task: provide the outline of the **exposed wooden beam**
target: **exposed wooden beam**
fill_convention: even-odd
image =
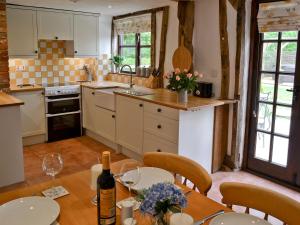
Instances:
[[[154,68],[156,67],[156,12],[152,12],[151,15],[151,67]]]
[[[237,10],[238,8],[239,0],[228,0],[233,7],[233,8]],[[246,0],[244,0],[244,1],[245,1]]]

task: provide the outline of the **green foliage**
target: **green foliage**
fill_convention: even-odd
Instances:
[[[120,66],[123,64],[124,58],[123,57],[119,55],[116,55],[114,56],[110,59],[114,65],[119,67]]]
[[[168,76],[169,80],[169,84],[166,88],[178,91],[183,90],[187,90],[188,92],[192,92],[196,88],[197,82],[196,83],[197,77],[197,76],[186,72],[184,71],[182,72],[177,69],[176,69],[174,73]]]

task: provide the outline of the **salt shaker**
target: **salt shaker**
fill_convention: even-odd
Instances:
[[[124,221],[128,218],[133,218],[133,211],[134,203],[131,201],[123,201],[121,204],[121,218],[122,224],[126,225]]]

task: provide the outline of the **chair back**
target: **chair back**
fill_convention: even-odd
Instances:
[[[233,182],[227,182],[220,185],[220,191],[223,196],[222,202],[231,208],[235,205],[246,207],[246,213],[249,213],[249,209],[255,209],[265,213],[265,220],[268,220],[268,216],[270,215],[280,220],[285,224],[292,225],[300,225],[300,203],[286,196],[274,191],[264,188],[253,185]]]
[[[144,154],[143,162],[145,166],[155,167],[163,169],[182,176],[185,178],[183,183],[185,186],[188,180],[194,184],[193,190],[198,189],[200,193],[206,195],[210,189],[212,184],[212,180],[210,176],[206,170],[200,165],[194,161],[189,159],[185,157],[174,154],[161,152],[150,152]]]

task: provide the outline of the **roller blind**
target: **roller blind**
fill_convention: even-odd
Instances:
[[[145,14],[141,16],[131,17],[129,17],[124,19],[114,20],[114,22],[115,32],[119,35],[121,34],[132,33],[151,32],[151,14]]]
[[[263,3],[259,5],[259,10],[257,18],[258,22],[258,26],[259,32],[268,32],[285,31],[289,31],[300,30],[300,0],[286,0],[288,1],[283,1],[267,3]]]

